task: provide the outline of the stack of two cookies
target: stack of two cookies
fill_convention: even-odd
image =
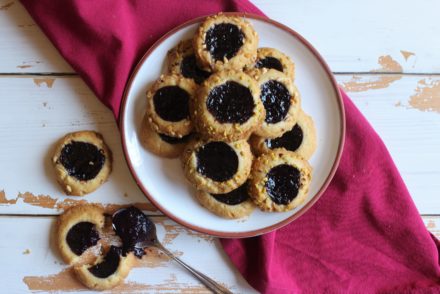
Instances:
[[[314,151],[315,133],[311,119],[300,109],[300,96],[294,84],[294,65],[287,56],[275,49],[258,47],[258,36],[251,24],[241,18],[219,14],[208,18],[201,24],[192,40],[182,42],[169,53],[168,61],[170,73],[162,76],[147,92],[147,111],[143,126],[144,144],[153,153],[167,157],[181,157],[186,178],[197,188],[197,198],[201,204],[218,215],[229,218],[239,218],[250,214],[256,205],[265,211],[285,211],[294,208],[306,198],[311,177],[311,168],[306,160]],[[254,154],[260,156],[254,160]]]

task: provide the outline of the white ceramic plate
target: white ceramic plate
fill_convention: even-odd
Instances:
[[[260,37],[259,47],[275,47],[291,57],[295,63],[296,71],[295,82],[302,96],[302,108],[313,117],[317,129],[318,147],[310,162],[313,168],[313,175],[309,194],[305,204],[291,211],[282,213],[264,213],[257,209],[249,218],[238,220],[229,220],[218,217],[202,207],[193,196],[195,192],[185,180],[179,159],[170,160],[158,157],[145,150],[140,143],[139,132],[146,105],[145,91],[165,71],[166,55],[169,49],[177,45],[179,41],[192,37],[202,19],[195,19],[176,28],[160,39],[144,56],[135,70],[127,86],[121,108],[121,128],[124,151],[130,169],[139,186],[151,202],[157,206],[162,212],[177,222],[195,230],[209,234],[224,237],[244,237],[258,235],[280,227],[297,218],[316,202],[329,183],[337,167],[342,150],[345,128],[344,112],[341,98],[335,81],[328,67],[313,47],[294,31],[276,22],[259,16],[238,14],[247,18],[253,25]]]

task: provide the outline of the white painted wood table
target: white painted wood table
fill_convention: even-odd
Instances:
[[[215,278],[237,293],[247,293],[253,291],[229,262],[216,239],[186,229],[164,217],[146,200],[131,178],[123,157],[118,129],[111,112],[103,106],[59,54],[17,0],[0,0],[0,250],[0,292],[17,293],[32,291],[86,291],[72,276],[54,248],[51,236],[56,216],[65,208],[80,201],[100,203],[108,209],[129,203],[137,203],[152,215],[158,224],[159,237],[168,248],[196,268]],[[342,0],[326,1],[254,0],[255,4],[270,17],[295,29],[306,38],[321,52],[342,85],[385,142],[398,167],[429,230],[440,237],[440,23],[437,15],[440,8],[439,0],[401,1],[396,0],[346,1]],[[66,132],[93,128],[102,133],[114,152],[115,168],[110,180],[96,192],[82,198],[64,196],[54,179],[49,160],[51,150],[55,141]],[[125,292],[167,293],[172,292],[205,293],[206,289],[177,265],[158,254],[153,252],[130,273],[125,283],[117,290]]]

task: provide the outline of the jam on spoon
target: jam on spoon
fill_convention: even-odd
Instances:
[[[233,294],[229,290],[219,284],[210,278],[194,269],[175,256],[161,244],[158,240],[156,232],[156,226],[142,211],[135,207],[131,206],[131,207],[119,209],[112,216],[113,227],[116,233],[121,239],[123,243],[123,250],[126,252],[133,251],[139,257],[145,254],[144,249],[148,247],[154,247],[160,250],[170,258],[174,260],[190,272],[214,293],[226,293]]]

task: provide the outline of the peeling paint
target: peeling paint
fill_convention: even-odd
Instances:
[[[84,199],[77,199],[67,198],[62,200],[54,198],[48,195],[35,195],[29,192],[21,193],[14,199],[7,199],[4,191],[0,191],[0,206],[5,206],[17,204],[17,200],[22,200],[22,202],[30,205],[44,208],[60,210],[64,210],[68,208],[76,205],[85,204],[91,203],[97,205],[103,208],[105,212],[110,214],[118,209],[129,206],[129,204],[126,205],[120,204],[112,204],[92,203]],[[150,203],[145,203],[136,203],[130,204],[135,206],[140,209],[146,211],[156,212],[158,210]]]
[[[71,268],[67,268],[56,274],[44,276],[27,276],[23,278],[23,281],[27,286],[30,291],[39,291],[58,292],[62,291],[66,292],[75,291],[84,291],[89,290],[84,286],[74,277],[74,273]],[[135,282],[126,282],[106,292],[114,293],[118,293],[122,292],[127,293],[139,293],[140,291],[159,292],[164,292],[195,293],[199,294],[206,293],[211,293],[207,288],[202,285],[193,285],[186,283],[179,283],[173,274],[171,278],[166,280],[160,284],[143,284]]]
[[[5,3],[7,4],[0,5],[0,10],[6,10],[10,8],[14,3],[12,0],[11,2]]]
[[[401,53],[405,60],[406,62],[411,56],[415,56],[415,53],[403,50],[400,50]]]
[[[32,67],[32,65],[20,65],[16,67],[19,68],[23,69]]]
[[[396,81],[401,79],[403,77],[400,75],[384,75],[372,76],[362,77],[354,75],[350,81],[341,84],[345,91],[350,92],[364,92],[369,90],[382,89],[389,87],[392,83]]]
[[[372,71],[375,72],[402,72],[403,70],[402,66],[395,60],[389,55],[379,56],[378,62],[381,66],[381,68]]]
[[[34,78],[33,80],[35,85],[38,85],[36,86],[41,87],[41,85],[46,84],[46,85],[48,88],[52,88],[55,80],[55,78]]]
[[[440,113],[440,80],[423,79],[418,82],[417,88],[415,90],[415,94],[410,97],[409,104],[411,107],[422,111],[428,111]]]

